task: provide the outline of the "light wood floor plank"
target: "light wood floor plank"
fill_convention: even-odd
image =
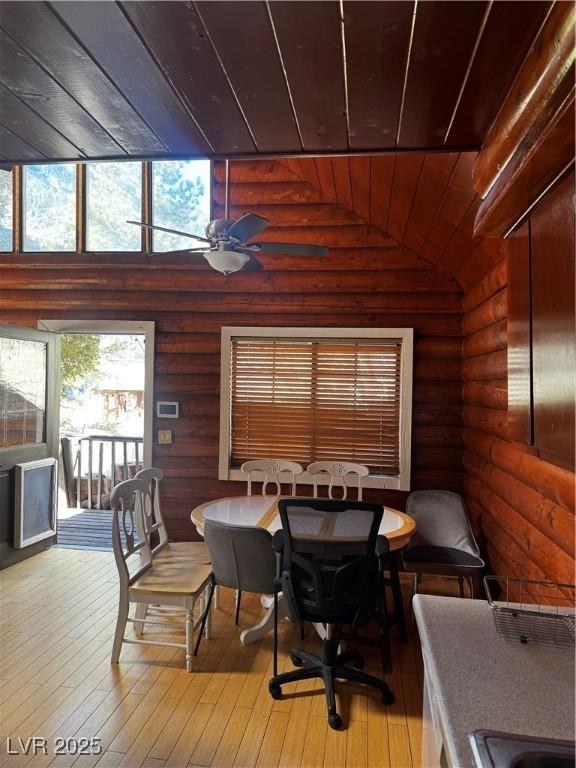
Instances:
[[[383,707],[378,693],[340,680],[336,685],[338,705],[347,729],[338,733],[328,727],[322,681],[304,681],[284,687],[284,699],[275,702],[269,695],[268,684],[272,671],[272,644],[269,636],[248,647],[239,643],[239,631],[258,622],[264,611],[256,595],[243,598],[240,627],[235,627],[233,592],[223,588],[221,606],[214,611],[212,640],[203,640],[191,674],[185,671],[183,650],[153,646],[124,645],[119,664],[109,663],[117,609],[117,577],[112,553],[53,548],[0,573],[0,734],[14,736],[41,735],[50,741],[54,737],[100,739],[102,754],[55,755],[52,745],[48,755],[0,755],[0,768],[227,768],[304,768],[362,766],[369,768],[417,768],[420,764],[421,730],[422,663],[416,628],[410,621],[408,643],[399,646],[395,630],[392,634],[393,671],[386,677],[397,699],[391,707]],[[321,652],[320,642],[310,627],[303,643],[297,626],[284,621],[279,628],[279,671],[291,670],[290,649],[302,645],[313,652]],[[182,623],[175,620],[162,629],[148,625],[146,634],[180,642],[184,636]],[[377,649],[360,646],[369,673],[382,675]],[[425,580],[431,592],[455,594],[458,587],[450,580]],[[404,576],[402,584],[407,602],[410,596],[410,583]]]
[[[261,746],[256,764],[260,768],[275,768],[278,766],[289,718],[288,712],[277,712],[273,711],[270,716],[264,737]]]

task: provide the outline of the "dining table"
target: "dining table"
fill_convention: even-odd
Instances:
[[[272,534],[282,527],[280,517],[278,502],[283,498],[294,498],[275,495],[253,495],[249,496],[235,496],[216,499],[201,504],[192,510],[191,519],[201,536],[203,533],[205,519],[240,526],[255,526],[265,528]],[[388,539],[390,552],[395,553],[406,545],[416,530],[415,520],[399,510],[384,506],[383,514],[378,533]],[[272,599],[267,596],[262,596],[262,604],[267,609],[261,621],[256,625],[241,632],[240,639],[243,644],[253,643],[272,630],[274,621]],[[285,599],[280,594],[278,602],[278,621],[290,617]],[[396,604],[399,598],[399,585],[392,584]]]

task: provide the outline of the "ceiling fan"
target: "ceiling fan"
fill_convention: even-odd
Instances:
[[[328,248],[324,246],[304,244],[269,242],[260,243],[248,241],[267,227],[270,222],[265,218],[252,213],[247,213],[235,220],[228,218],[229,198],[229,174],[228,161],[226,161],[226,191],[225,218],[211,221],[206,228],[206,237],[164,227],[135,221],[126,222],[149,229],[161,231],[190,238],[206,244],[202,247],[187,249],[187,253],[197,253],[207,261],[212,268],[226,275],[242,270],[249,271],[258,271],[263,268],[255,254],[262,252],[301,256],[322,256],[328,254]]]

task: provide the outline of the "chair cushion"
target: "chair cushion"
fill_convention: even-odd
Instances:
[[[476,568],[480,568],[484,567],[484,561],[480,558],[458,549],[448,547],[418,546],[409,550],[403,554],[403,560],[405,568],[409,571],[411,563],[423,570],[424,564],[429,564],[432,568],[429,572],[434,573],[434,565]]]
[[[154,562],[180,562],[183,560],[197,563],[210,564],[211,561],[208,549],[204,542],[184,542],[169,542],[160,550],[154,554]]]
[[[198,563],[164,563],[158,562],[146,571],[129,586],[130,591],[142,593],[167,594],[172,594],[184,596],[194,596],[205,588],[209,580],[212,570],[210,565]]]

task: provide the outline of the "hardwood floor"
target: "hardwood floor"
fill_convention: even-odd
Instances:
[[[268,637],[250,646],[242,646],[233,619],[233,598],[229,590],[222,590],[221,606],[215,612],[212,640],[202,642],[193,673],[185,673],[183,650],[124,644],[119,665],[109,663],[116,612],[117,576],[112,553],[54,548],[0,573],[0,767],[92,768],[182,768],[198,766],[248,766],[412,768],[420,765],[422,665],[415,628],[411,626],[408,644],[393,643],[393,672],[386,677],[397,698],[393,706],[384,707],[374,692],[342,682],[338,684],[339,708],[348,729],[338,733],[327,727],[324,696],[319,683],[299,682],[283,700],[273,701],[267,689],[271,668],[271,643]],[[55,754],[55,737],[76,741],[98,739],[103,754]],[[290,668],[289,648],[300,641],[295,627],[286,621],[280,627],[280,667]],[[255,596],[244,596],[241,623],[245,627],[256,622],[262,611]],[[26,739],[35,736],[47,739],[47,754],[24,754],[17,738],[26,746]],[[367,668],[379,674],[379,664],[373,650],[366,649]],[[312,631],[307,631],[306,647],[320,644]],[[160,628],[165,636],[179,636],[179,627]],[[12,750],[20,754],[8,754],[7,736]]]

